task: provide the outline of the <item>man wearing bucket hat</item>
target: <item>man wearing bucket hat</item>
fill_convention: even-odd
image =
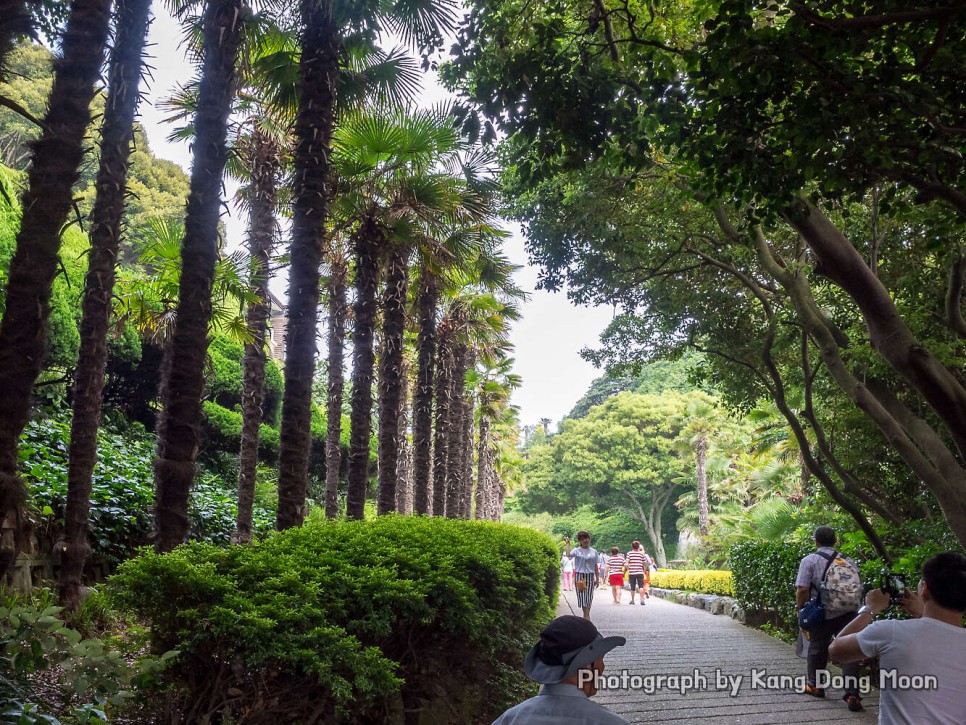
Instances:
[[[541,631],[540,640],[529,652],[525,660],[524,669],[528,677],[541,685],[539,694],[504,712],[492,725],[628,725],[627,721],[590,700],[596,692],[596,676],[604,670],[603,656],[611,650],[626,643],[625,637],[603,637],[589,620],[569,615],[555,618]]]

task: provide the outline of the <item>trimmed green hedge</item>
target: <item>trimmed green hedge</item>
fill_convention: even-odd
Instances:
[[[650,585],[662,588],[694,591],[702,593],[732,596],[733,592],[732,583],[732,573],[728,571],[708,570],[664,570],[650,573]]]
[[[404,710],[436,710],[448,720],[455,712],[465,722],[487,721],[532,690],[520,671],[524,653],[553,614],[557,593],[559,556],[551,539],[535,531],[501,524],[391,515],[368,521],[320,521],[279,533],[251,546],[222,548],[192,543],[163,556],[147,551],[123,565],[108,585],[117,605],[150,620],[157,645],[181,651],[178,665],[166,674],[184,693],[178,709],[220,719],[248,712],[245,722],[401,722]]]
[[[814,550],[814,546],[785,542],[746,542],[731,548],[730,559],[735,597],[745,606],[761,610],[775,610],[779,619],[779,624],[786,632],[797,632],[797,618],[795,606],[795,581],[801,559]]]

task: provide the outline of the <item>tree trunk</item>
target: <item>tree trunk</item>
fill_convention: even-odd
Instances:
[[[251,202],[249,236],[249,248],[251,272],[249,283],[258,302],[250,303],[247,313],[247,327],[252,339],[245,347],[243,362],[242,423],[239,465],[237,515],[236,528],[233,538],[234,543],[247,544],[252,540],[252,521],[255,483],[258,459],[259,431],[263,416],[263,409],[266,353],[265,344],[269,315],[268,278],[276,231],[275,212],[277,205],[277,187],[281,162],[279,145],[263,132],[256,130],[251,141]]]
[[[301,42],[299,107],[295,131],[296,139],[289,296],[287,314],[285,378],[280,436],[279,497],[276,525],[279,530],[301,525],[304,519],[311,436],[310,432],[311,402],[316,353],[317,320],[319,300],[319,274],[326,223],[333,191],[330,160],[341,43],[332,14],[332,3],[301,0],[302,37]]]
[[[485,394],[481,394],[480,406],[479,437],[477,444],[477,480],[475,496],[475,518],[479,520],[490,520],[492,516],[492,499],[494,491],[491,480],[490,451],[490,421],[486,412],[488,403]]]
[[[436,355],[436,314],[439,294],[437,281],[425,261],[420,274],[417,296],[418,331],[417,342],[417,374],[413,397],[413,511],[419,514],[433,514],[432,457],[432,409],[434,385],[434,367]]]
[[[88,528],[92,475],[97,453],[97,441],[107,353],[107,340],[126,189],[126,183],[133,138],[133,122],[138,103],[143,50],[148,27],[150,0],[120,0],[117,9],[116,33],[110,63],[108,93],[101,135],[100,160],[96,183],[96,196],[90,219],[90,247],[80,328],[80,345],[74,381],[72,426],[69,450],[68,487],[65,511],[59,588],[61,606],[72,610],[80,603],[83,571],[89,553]]]
[[[466,390],[464,384],[463,401],[463,417],[462,434],[464,442],[462,464],[462,492],[461,496],[462,504],[461,518],[471,519],[472,511],[474,478],[473,474],[474,442],[474,407],[473,396]],[[471,362],[468,367],[472,367],[475,363]]]
[[[385,242],[384,232],[372,218],[365,220],[356,234],[355,275],[356,300],[354,307],[353,358],[350,443],[346,506],[348,517],[358,519],[363,518],[369,475],[371,420],[373,396],[374,360],[373,342],[377,307],[376,296],[378,283],[379,253]]]
[[[789,221],[813,251],[819,263],[818,271],[844,290],[855,302],[861,311],[869,331],[870,342],[897,373],[917,390],[948,427],[961,450],[966,449],[966,390],[953,374],[934,357],[913,334],[902,318],[888,290],[872,272],[860,254],[840,230],[812,204],[802,201],[788,215]]]
[[[408,429],[409,417],[408,394],[410,383],[409,364],[404,356],[403,363],[402,385],[397,426],[397,436],[399,443],[399,454],[396,471],[397,481],[396,504],[396,512],[407,516],[413,512],[412,451],[412,447],[409,443]]]
[[[344,360],[345,324],[347,311],[346,290],[348,264],[343,254],[337,250],[330,261],[330,275],[328,283],[328,368],[327,401],[326,466],[326,492],[325,513],[327,518],[336,518],[340,507],[338,498],[341,466],[341,430],[344,384]]]
[[[466,445],[464,420],[465,416],[465,379],[467,368],[467,346],[462,343],[457,343],[452,346],[453,354],[452,374],[450,379],[449,406],[449,414],[446,420],[447,451],[446,476],[446,517],[451,518],[461,518],[463,511],[463,497],[465,488],[463,480],[464,472],[464,454]]]
[[[110,14],[110,0],[75,0],[62,43],[62,56],[55,64],[55,74],[41,138],[34,143],[21,224],[7,278],[5,308],[0,331],[0,526],[13,528],[13,539],[0,541],[0,577],[9,571],[28,538],[28,525],[24,513],[27,491],[17,472],[18,462],[17,443],[28,416],[32,387],[41,369],[47,336],[51,287],[57,268],[61,232],[72,205],[72,190],[84,152],[83,138],[90,121],[90,105],[103,61]],[[21,18],[22,5],[11,7],[12,18]]]
[[[398,423],[404,383],[403,370],[403,351],[406,317],[405,313],[408,290],[408,250],[404,245],[394,244],[387,259],[386,287],[383,302],[383,339],[379,368],[380,401],[379,406],[380,419],[378,449],[379,470],[378,485],[378,515],[384,515],[396,511],[397,467],[400,447]]]
[[[204,62],[195,120],[194,155],[181,252],[182,267],[174,332],[166,351],[161,385],[163,408],[159,421],[157,457],[155,464],[155,546],[158,552],[169,551],[186,540],[189,528],[188,502],[200,441],[204,372],[212,307],[212,289],[218,250],[218,226],[221,209],[222,178],[227,157],[227,124],[234,93],[234,70],[242,37],[241,0],[212,0],[206,7],[203,34]]]
[[[449,452],[450,437],[448,433],[452,402],[451,398],[453,371],[453,358],[451,344],[451,327],[445,318],[437,328],[436,387],[434,444],[433,451],[433,491],[432,514],[436,516],[445,516],[447,512],[447,482],[449,474],[448,469],[450,457]]]
[[[0,0],[0,69],[4,68],[7,56],[18,38],[28,36],[33,32],[32,19],[23,0]],[[7,80],[1,74],[0,80]]]
[[[707,440],[703,435],[698,438],[695,446],[697,487],[699,510],[699,532],[702,537],[707,537],[709,528],[709,513],[708,490],[706,468]]]
[[[756,230],[755,241],[759,260],[763,268],[785,288],[804,328],[813,339],[832,379],[842,390],[879,428],[906,463],[934,493],[953,531],[962,543],[966,541],[966,473],[933,431],[918,435],[892,415],[870,389],[851,373],[840,356],[838,343],[816,304],[802,270],[787,270],[777,262],[761,232]],[[859,507],[841,493],[811,453],[810,444],[795,415],[785,400],[780,376],[770,354],[770,337],[762,355],[774,384],[772,396],[794,433],[807,465],[833,498],[857,523],[883,558],[888,559],[889,555],[882,541]]]

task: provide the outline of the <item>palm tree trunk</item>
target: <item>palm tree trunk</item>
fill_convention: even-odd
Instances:
[[[485,398],[485,394],[481,394],[479,429],[479,438],[477,448],[477,482],[475,496],[475,518],[479,520],[486,520],[490,518],[492,490],[490,475],[489,442],[490,428],[490,422],[486,411],[488,402]]]
[[[346,285],[348,273],[348,265],[343,253],[335,252],[330,261],[330,275],[328,283],[328,365],[326,455],[326,492],[325,513],[327,518],[334,518],[338,515],[339,505],[338,494],[342,460],[341,453],[341,430],[344,382],[344,355],[345,325],[347,309],[346,294]]]
[[[62,57],[56,62],[54,79],[42,136],[33,146],[33,157],[28,178],[29,186],[22,200],[23,214],[15,252],[9,267],[4,315],[0,328],[0,527],[12,529],[12,540],[5,533],[0,545],[0,577],[9,571],[30,535],[24,513],[27,491],[18,474],[17,443],[28,416],[32,387],[41,369],[47,335],[51,287],[58,263],[61,232],[72,204],[71,188],[78,177],[78,169],[84,154],[83,138],[90,121],[90,105],[103,61],[110,14],[110,0],[75,0],[62,44]],[[15,6],[13,16],[20,17]]]
[[[311,435],[310,430],[312,386],[315,369],[317,321],[319,299],[319,272],[326,221],[333,192],[330,159],[341,42],[332,14],[332,2],[301,1],[302,37],[301,41],[299,110],[296,125],[295,173],[287,331],[285,376],[280,437],[279,475],[279,499],[276,525],[279,530],[301,525],[304,519]]]
[[[709,526],[709,512],[708,489],[706,469],[707,441],[704,436],[700,436],[697,441],[695,447],[696,461],[696,474],[698,494],[699,512],[699,532],[702,537],[708,536]]]
[[[346,507],[348,517],[358,519],[363,518],[369,475],[370,444],[374,361],[373,342],[377,307],[376,298],[379,267],[379,251],[384,245],[384,233],[375,220],[369,218],[364,221],[356,234],[356,271],[355,275],[356,301],[354,305],[353,366],[350,411],[351,425]]]
[[[24,0],[0,0],[0,68],[3,68],[7,56],[17,38],[31,34],[32,30],[32,20]]]
[[[239,460],[238,493],[236,528],[233,537],[234,543],[246,544],[251,541],[255,483],[258,459],[259,431],[263,416],[266,351],[265,344],[269,314],[268,283],[271,257],[276,235],[275,211],[277,206],[278,181],[281,163],[279,146],[270,136],[256,129],[251,140],[251,188],[249,242],[249,251],[251,262],[250,287],[257,300],[248,306],[246,325],[252,339],[245,347],[243,362],[242,427]]]
[[[227,124],[234,92],[234,70],[242,37],[241,0],[211,0],[207,6],[204,22],[204,65],[195,120],[194,156],[181,252],[182,267],[174,332],[166,351],[161,385],[163,409],[159,422],[159,434],[155,474],[155,547],[160,552],[169,551],[186,539],[188,531],[188,498],[195,470],[195,460],[200,446],[201,402],[204,389],[204,371],[212,306],[212,289],[216,259],[223,173],[227,157]]]
[[[120,0],[117,9],[116,35],[110,60],[109,89],[101,135],[100,161],[96,183],[96,197],[90,220],[90,248],[80,331],[80,346],[74,381],[72,426],[69,450],[68,483],[59,583],[59,598],[62,606],[73,609],[80,603],[83,569],[89,554],[88,527],[92,474],[96,459],[96,447],[107,354],[107,340],[128,170],[133,138],[133,122],[138,102],[143,50],[148,27],[150,0]]]
[[[446,516],[448,467],[449,463],[449,440],[448,429],[450,418],[453,367],[453,359],[451,345],[451,327],[445,318],[437,328],[436,380],[435,419],[434,441],[432,515],[437,516]]]
[[[399,403],[399,413],[397,423],[397,436],[399,443],[399,452],[396,470],[397,483],[396,500],[396,512],[405,515],[411,514],[413,509],[412,452],[408,436],[408,420],[409,416],[408,393],[410,386],[409,364],[404,356],[403,361],[401,395]]]
[[[462,517],[465,488],[463,479],[466,441],[465,436],[465,379],[467,367],[467,346],[461,342],[453,345],[453,364],[449,396],[449,416],[446,422],[447,447],[446,482],[446,516],[450,518]]]
[[[384,515],[396,511],[397,466],[400,446],[398,424],[404,382],[403,371],[403,349],[405,329],[405,314],[408,291],[408,249],[400,244],[394,244],[388,257],[385,295],[383,299],[383,339],[379,369],[380,400],[379,405],[380,422],[378,448],[379,469],[378,492],[378,515]]]
[[[472,515],[473,492],[473,459],[474,448],[473,444],[474,434],[474,406],[472,397],[464,388],[463,399],[463,437],[462,486],[461,500],[462,502],[461,517],[468,520]]]
[[[418,514],[429,514],[433,512],[432,459],[432,407],[434,387],[434,368],[436,353],[436,314],[439,297],[438,283],[425,261],[420,274],[417,297],[418,329],[417,342],[417,375],[413,397],[413,511]]]

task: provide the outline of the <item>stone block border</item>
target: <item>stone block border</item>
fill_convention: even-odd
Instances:
[[[766,623],[775,623],[775,613],[768,611],[747,610],[734,598],[719,595],[695,593],[677,590],[657,588],[652,586],[650,590],[652,595],[678,604],[689,606],[706,611],[714,615],[725,615],[743,624],[750,626],[759,626]]]

